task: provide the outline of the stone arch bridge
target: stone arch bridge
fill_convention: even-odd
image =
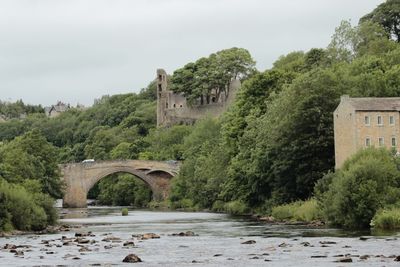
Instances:
[[[163,200],[167,198],[169,193],[170,183],[171,178],[178,174],[180,165],[175,161],[159,161],[137,160],[118,160],[116,161],[102,161],[75,163],[60,165],[61,174],[66,186],[63,202],[63,207],[81,208],[87,206],[87,193],[99,180],[111,174],[118,173],[128,173],[133,175],[145,182],[149,186],[152,191],[154,200]]]

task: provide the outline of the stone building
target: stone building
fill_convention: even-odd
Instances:
[[[398,141],[400,137],[400,97],[384,98],[352,98],[346,95],[341,97],[340,104],[334,112],[334,129],[335,151],[335,160],[336,168],[340,168],[345,160],[360,149],[372,146],[377,147],[384,147],[398,151],[399,147]]]
[[[215,96],[211,96],[210,103],[201,103],[199,100],[197,104],[190,105],[188,104],[184,95],[180,93],[176,93],[169,89],[168,84],[168,76],[164,69],[157,69],[157,126],[169,126],[177,124],[192,124],[197,120],[206,116],[217,117],[223,113],[233,102],[236,96],[236,93],[241,85],[240,80],[235,80],[230,83],[229,94],[227,98],[220,96],[218,100]]]
[[[66,104],[60,101],[58,101],[56,105],[52,105],[51,107],[46,107],[45,109],[45,113],[48,117],[53,118],[58,116],[62,113],[70,109],[70,105],[68,104]]]

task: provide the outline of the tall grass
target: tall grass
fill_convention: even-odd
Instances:
[[[375,215],[371,221],[371,225],[373,228],[384,229],[400,229],[400,208],[393,208],[389,209],[386,209],[378,211]]]
[[[311,199],[306,201],[298,201],[274,207],[272,209],[271,215],[277,220],[286,221],[284,220],[296,221],[300,221],[309,222],[314,220],[318,220],[322,218],[322,215],[319,208],[316,199]]]

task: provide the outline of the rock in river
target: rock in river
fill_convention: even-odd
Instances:
[[[242,244],[254,244],[257,242],[254,240],[250,240],[246,241],[241,243]]]
[[[349,263],[354,261],[349,257],[346,257],[339,259],[336,261],[334,262]]]
[[[131,263],[142,262],[142,261],[137,255],[133,254],[130,254],[126,256],[123,260],[123,262]]]

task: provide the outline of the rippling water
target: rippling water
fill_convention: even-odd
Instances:
[[[18,245],[31,245],[31,248],[20,248],[16,250],[25,250],[24,255],[16,256],[7,250],[0,250],[0,266],[17,266],[66,265],[70,266],[123,265],[122,260],[127,254],[134,253],[144,261],[139,266],[259,266],[263,265],[274,266],[335,266],[347,264],[334,262],[348,254],[353,259],[352,266],[388,266],[400,264],[394,261],[393,255],[400,255],[400,244],[397,233],[392,233],[388,236],[369,236],[361,240],[360,235],[367,236],[368,232],[352,232],[326,228],[315,229],[303,226],[272,225],[257,222],[245,217],[233,217],[228,215],[202,212],[169,212],[138,210],[131,210],[128,216],[120,216],[120,208],[100,207],[93,207],[86,209],[61,209],[61,223],[76,225],[82,225],[82,227],[58,234],[48,235],[28,235],[9,238],[0,238],[1,248],[7,243]],[[96,243],[82,245],[92,250],[87,252],[79,252],[80,247],[75,244],[61,247],[61,236],[74,237],[75,231],[80,232],[92,231],[95,236],[86,238]],[[139,241],[131,235],[149,233],[157,233],[162,238]],[[199,236],[189,237],[170,236],[172,233],[194,231]],[[121,242],[110,243],[102,241],[107,235],[120,238]],[[130,248],[123,247],[123,241],[135,241],[135,246]],[[248,240],[254,240],[255,244],[240,244]],[[359,258],[363,255],[370,255],[365,261]],[[43,239],[49,241],[49,245],[41,244]],[[326,240],[330,244],[323,244]]]

